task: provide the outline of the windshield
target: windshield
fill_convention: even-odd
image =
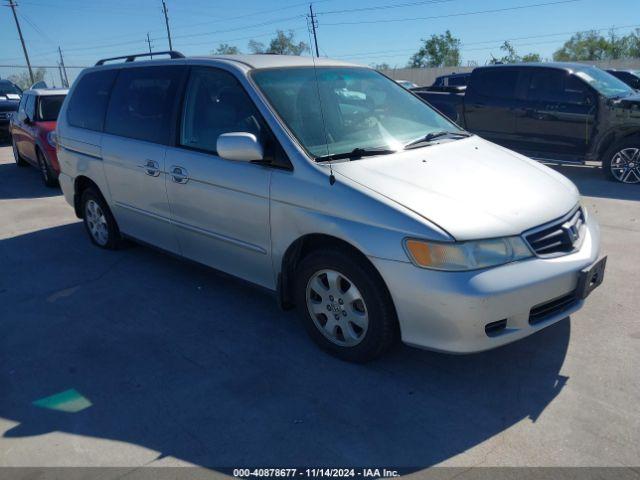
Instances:
[[[14,94],[19,95],[22,93],[20,89],[10,82],[0,82],[0,96],[5,96],[8,94]]]
[[[56,121],[61,107],[65,97],[64,95],[57,95],[55,96],[40,96],[38,104],[37,120],[42,121]]]
[[[634,90],[625,83],[612,75],[596,67],[576,71],[576,75],[581,78],[603,95],[607,97],[615,97],[626,96],[634,93]]]
[[[315,157],[345,154],[356,149],[377,149],[400,150],[408,143],[431,133],[444,131],[461,132],[459,128],[395,82],[370,69],[353,67],[344,68],[328,67],[302,67],[259,70],[252,74],[254,81],[287,126],[310,154]]]

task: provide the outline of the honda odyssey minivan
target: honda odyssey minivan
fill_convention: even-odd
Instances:
[[[338,61],[305,57],[262,55],[186,58],[174,51],[167,60],[140,61],[136,55],[102,62],[80,74],[63,105],[57,127],[61,188],[96,246],[114,250],[126,236],[274,290],[282,308],[297,308],[308,333],[321,347],[345,360],[366,361],[384,353],[398,338],[410,345],[447,352],[472,353],[510,343],[555,323],[581,308],[588,294],[602,282],[606,258],[599,259],[599,227],[580,200],[577,189],[568,179],[543,165],[466,132],[410,92],[373,69]]]

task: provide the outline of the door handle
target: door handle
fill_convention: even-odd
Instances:
[[[155,161],[148,159],[147,159],[143,165],[139,165],[140,168],[144,169],[145,173],[145,174],[150,176],[155,177],[159,176],[160,172],[159,163]]]
[[[189,178],[188,172],[185,168],[178,166],[173,165],[170,169],[170,174],[172,179],[175,183],[184,184],[188,182]]]

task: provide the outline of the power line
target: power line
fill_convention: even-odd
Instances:
[[[358,8],[327,11],[322,11],[317,13],[317,15],[325,15],[346,13],[368,11],[383,10],[387,9],[400,8],[410,7],[428,4],[435,4],[452,2],[457,0],[423,0],[419,1],[411,2],[399,4],[392,4],[376,6]]]
[[[322,23],[326,26],[353,25],[364,24],[387,23],[411,21],[415,21],[436,19],[483,14],[517,10],[545,6],[573,3],[578,2],[583,0],[558,0],[560,1],[549,2],[502,8],[477,11],[456,13],[452,14],[438,15],[423,17],[418,17],[395,19],[386,19],[366,21]]]

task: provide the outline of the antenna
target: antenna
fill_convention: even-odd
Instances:
[[[321,118],[325,140],[326,150],[328,156],[330,154],[329,149],[329,144],[326,126],[321,97],[315,58],[312,51],[311,57],[312,59],[317,94],[320,110]],[[331,160],[329,160],[329,166],[330,174],[329,179],[330,185],[334,185],[336,180],[333,171],[332,167]],[[311,20],[308,30],[310,45],[311,43],[311,26],[313,25],[314,19],[313,17],[307,16],[307,20]],[[310,6],[310,10],[312,13],[311,6]]]

